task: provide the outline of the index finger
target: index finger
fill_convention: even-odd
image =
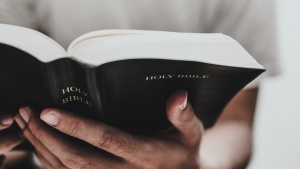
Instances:
[[[104,154],[100,151],[89,145],[83,144],[77,140],[57,131],[51,127],[47,125],[37,118],[35,113],[28,107],[24,107],[19,110],[19,113],[21,118],[25,124],[21,125],[23,130],[24,134],[28,139],[40,153],[43,153],[44,157],[48,159],[51,163],[55,162],[55,168],[65,168],[60,166],[60,162],[65,166],[71,168],[79,168],[91,162],[96,163],[100,163],[104,166],[116,165],[116,160],[109,161],[104,158]]]
[[[14,119],[13,118],[11,115],[6,113],[0,112],[0,130],[1,130],[5,129],[11,126],[13,122]]]
[[[71,113],[56,109],[45,109],[41,114],[40,118],[50,125],[64,133],[77,138],[86,142],[92,145],[115,155],[123,158],[128,160],[132,160],[134,156],[139,152],[136,151],[141,149],[142,142],[140,139],[130,134],[110,126],[103,123],[98,122],[72,114]]]

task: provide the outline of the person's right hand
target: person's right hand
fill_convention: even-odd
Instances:
[[[5,157],[4,155],[16,146],[21,143],[24,139],[19,133],[15,131],[11,131],[10,127],[12,126],[14,120],[13,116],[7,113],[0,112],[0,169],[3,167],[3,162]]]

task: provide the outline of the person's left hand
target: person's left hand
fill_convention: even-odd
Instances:
[[[97,169],[117,168],[128,169],[142,168],[149,169],[169,168],[176,169],[196,169],[200,168],[199,155],[199,150],[200,142],[203,131],[202,123],[195,116],[191,106],[187,101],[187,93],[184,91],[180,91],[173,94],[169,99],[167,103],[167,115],[170,121],[174,126],[174,130],[165,133],[155,138],[142,136],[133,135],[107,125],[60,110],[54,109],[45,109],[39,117],[51,126],[49,126],[42,122],[33,112],[30,108],[26,107],[20,109],[20,114],[16,117],[18,123],[23,129],[25,137],[33,144],[36,149],[39,158],[46,168],[56,168],[84,169],[82,168]]]
[[[13,115],[9,114],[11,113],[0,112],[0,155],[3,155],[10,151],[15,147],[21,143],[23,142],[24,138],[21,132],[14,129],[12,127],[14,120]],[[4,158],[0,156],[0,159]]]
[[[4,166],[4,159],[6,159],[5,155],[9,152],[15,147],[21,143],[22,143],[24,139],[20,132],[12,128],[13,121],[14,121],[13,117],[14,116],[9,113],[4,112],[0,112],[0,169],[2,169]]]

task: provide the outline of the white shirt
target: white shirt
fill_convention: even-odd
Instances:
[[[66,0],[0,0],[0,22],[24,26],[39,30],[47,34],[64,47],[67,48],[71,41],[83,34],[91,31],[103,29],[127,29],[156,30],[182,32],[223,33],[232,37],[236,40],[260,63],[268,70],[260,78],[273,75],[278,72],[277,63],[277,49],[275,13],[275,0],[172,0],[86,0],[82,1]],[[259,80],[255,80],[249,87],[257,86]]]

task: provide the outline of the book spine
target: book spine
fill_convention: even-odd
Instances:
[[[103,85],[98,83],[98,81],[102,82],[102,80],[101,76],[97,75],[97,69],[95,68],[86,68],[85,71],[85,76],[86,80],[85,80],[88,92],[91,100],[92,100],[92,104],[94,112],[95,115],[96,113],[96,118],[99,120],[104,120],[104,103],[105,103],[103,98],[105,97],[104,87]]]
[[[93,71],[90,71],[78,63],[74,61],[69,58],[63,58],[45,64],[44,68],[46,76],[48,80],[48,88],[49,94],[51,98],[53,107],[61,109],[75,113],[81,115],[92,118],[100,119],[100,113],[101,105],[99,100],[97,91],[95,91],[93,76]]]

